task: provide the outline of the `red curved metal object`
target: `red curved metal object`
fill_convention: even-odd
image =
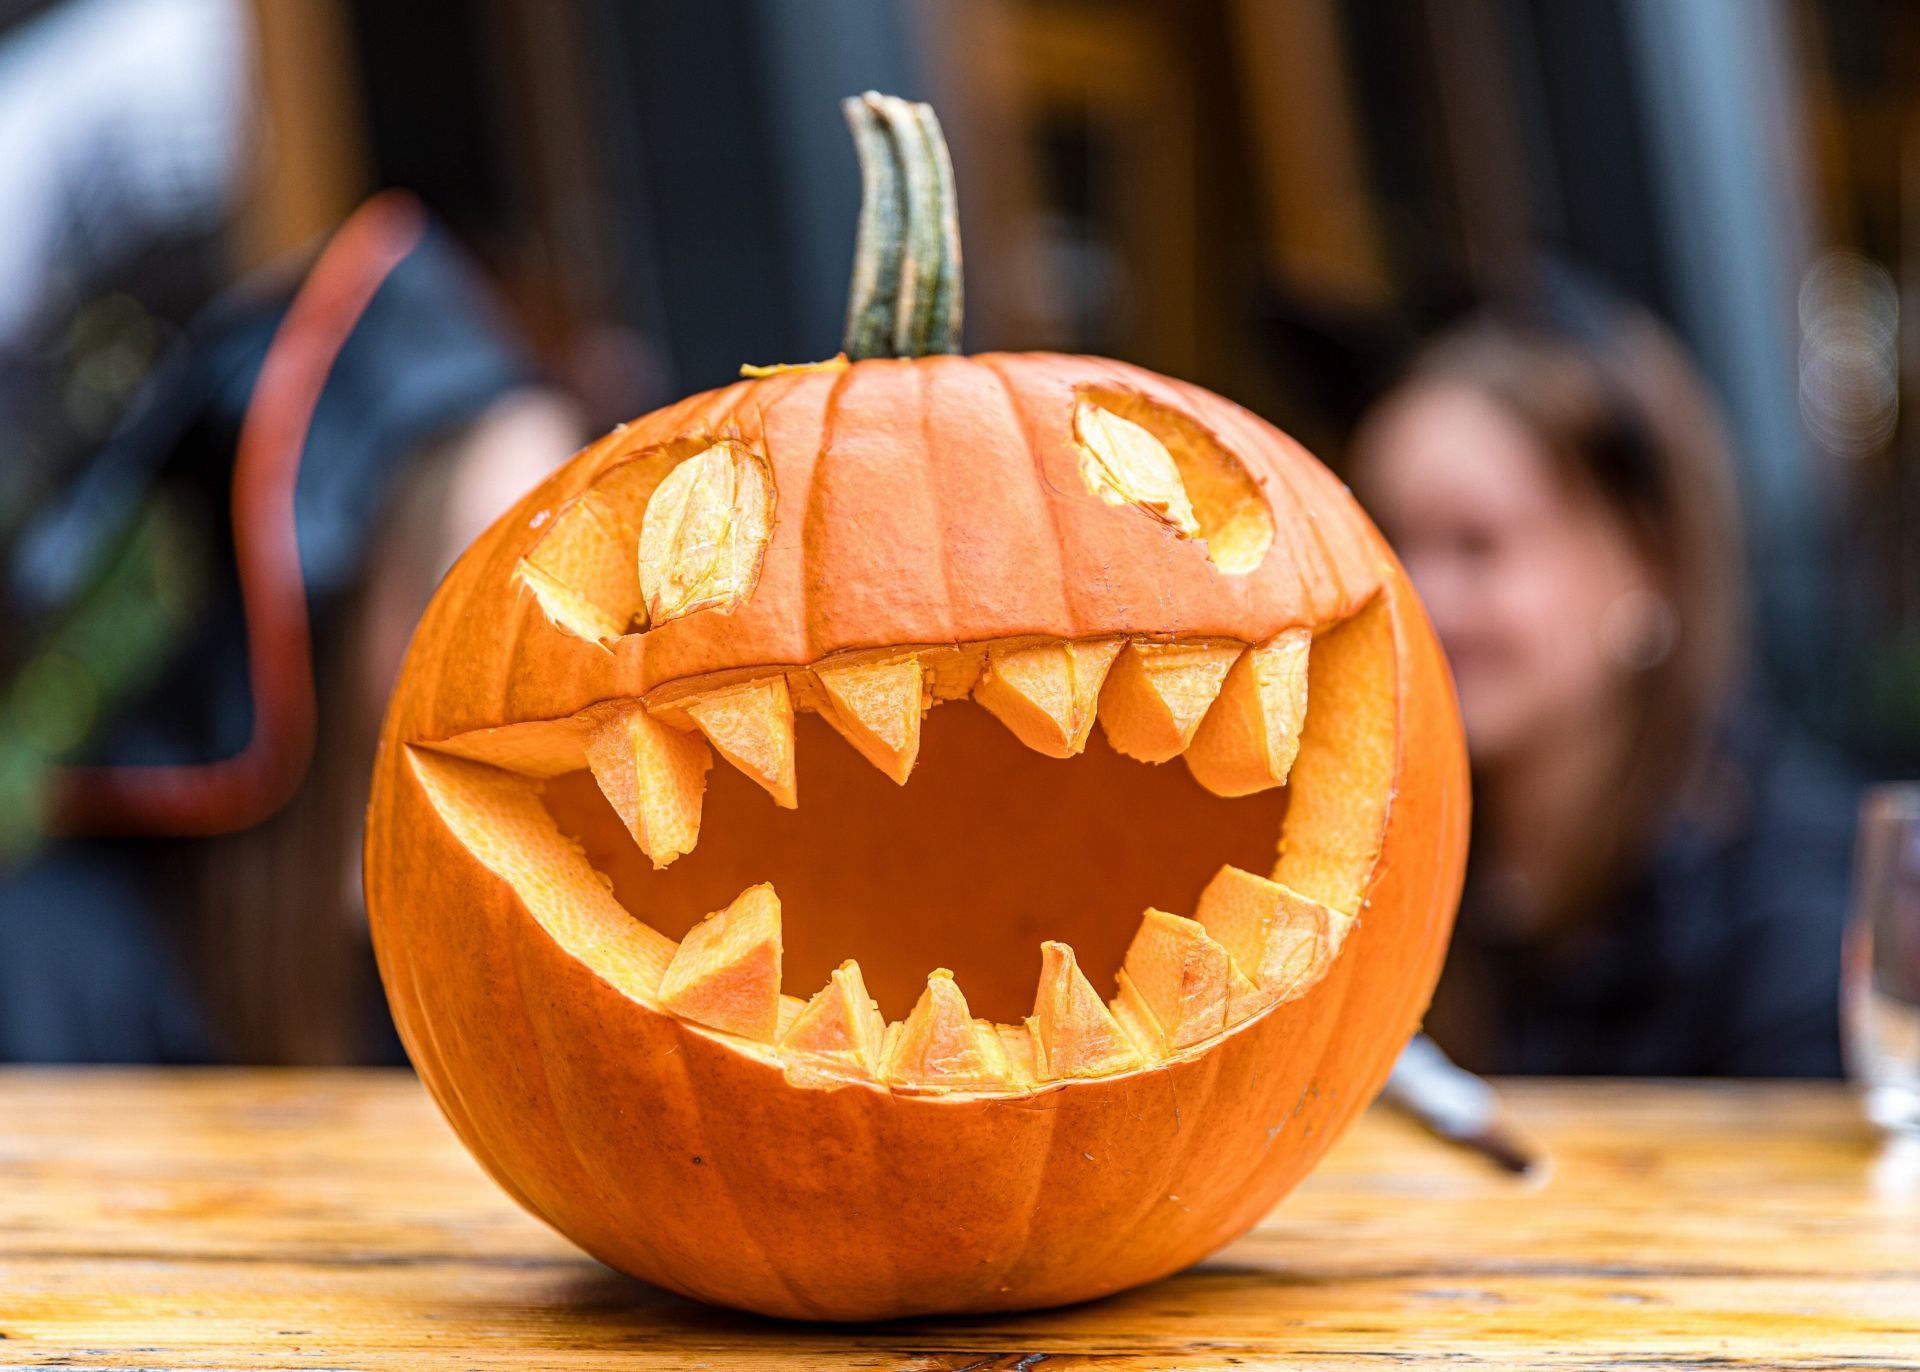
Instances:
[[[237,754],[202,764],[63,768],[56,778],[50,828],[63,833],[203,836],[242,830],[270,816],[289,800],[307,773],[314,746],[316,709],[310,628],[295,525],[295,495],[304,445],[333,364],[384,281],[421,239],[425,218],[417,200],[388,190],[356,209],[323,248],[274,332],[242,423],[233,475],[231,509],[237,570],[247,635],[249,683],[255,711],[249,741]]]

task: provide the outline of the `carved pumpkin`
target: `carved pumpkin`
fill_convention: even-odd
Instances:
[[[582,452],[499,521],[455,566],[418,629],[386,723],[367,835],[365,882],[393,1014],[421,1076],[468,1148],[511,1195],[603,1261],[679,1293],[783,1316],[841,1319],[1046,1305],[1093,1297],[1180,1269],[1247,1229],[1308,1170],[1374,1094],[1426,1006],[1458,893],[1467,819],[1463,748],[1449,680],[1429,627],[1394,559],[1339,482],[1282,433],[1213,394],[1110,360],[1046,355],[926,356],[958,338],[958,268],[943,147],[926,109],[875,96],[849,103],[867,179],[848,361],[769,371],[633,421]]]

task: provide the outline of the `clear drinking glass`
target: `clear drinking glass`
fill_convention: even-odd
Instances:
[[[1863,1107],[1873,1122],[1890,1131],[1920,1137],[1920,784],[1906,783],[1874,787],[1863,797],[1853,879],[1852,922],[1845,958],[1844,995],[1848,1067],[1851,1076],[1863,1089]]]

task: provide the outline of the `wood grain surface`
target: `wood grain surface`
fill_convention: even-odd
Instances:
[[[515,1209],[467,1159],[411,1077],[395,1073],[0,1071],[0,1368],[753,1368],[1013,1370],[1423,1366],[1920,1368],[1920,1160],[1879,1145],[1839,1086],[1514,1083],[1506,1089],[1515,1114],[1554,1155],[1545,1179],[1514,1180],[1376,1108],[1307,1184],[1248,1237],[1189,1273],[1100,1303],[1052,1312],[855,1327],[784,1324],[713,1310],[662,1294],[597,1265]]]

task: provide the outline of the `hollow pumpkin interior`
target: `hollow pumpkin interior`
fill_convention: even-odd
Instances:
[[[807,996],[846,958],[858,959],[869,990],[888,1019],[905,1017],[936,966],[952,969],[975,1014],[1014,1024],[1031,1009],[1044,939],[1069,943],[1093,985],[1107,995],[1145,908],[1188,911],[1223,862],[1255,872],[1271,867],[1286,803],[1283,789],[1230,800],[1207,793],[1180,765],[1147,765],[1116,753],[1096,731],[1081,756],[1056,760],[1030,750],[972,702],[952,702],[929,712],[911,782],[899,787],[848,746],[815,714],[795,720],[801,805],[785,810],[736,769],[717,765],[709,775],[700,845],[664,870],[654,871],[587,771],[561,775],[546,786],[545,802],[562,832],[577,839],[625,909],[676,940],[752,882],[771,882],[783,908],[784,991]]]

